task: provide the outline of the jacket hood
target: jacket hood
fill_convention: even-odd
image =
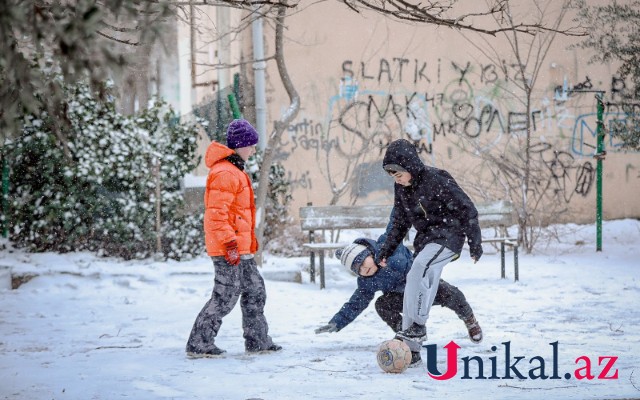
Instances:
[[[400,166],[409,172],[413,177],[417,177],[425,168],[425,165],[419,157],[414,145],[410,141],[403,139],[392,142],[388,147],[383,160],[383,167],[390,164],[395,164]]]
[[[375,241],[371,239],[365,238],[357,238],[353,243],[365,246],[374,258],[376,254],[378,249]]]
[[[225,158],[235,153],[235,151],[217,142],[213,141],[207,149],[205,156],[205,164],[209,169],[216,163]]]

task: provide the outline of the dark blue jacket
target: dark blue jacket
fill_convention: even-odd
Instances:
[[[411,267],[413,259],[412,252],[400,243],[391,256],[387,258],[387,267],[378,269],[377,273],[369,277],[357,277],[357,288],[351,297],[334,316],[330,322],[336,324],[339,331],[350,323],[367,308],[370,303],[374,298],[377,291],[381,291],[384,293],[395,292],[403,294],[406,282],[406,277]],[[376,241],[369,239],[357,239],[355,242],[366,246],[373,251],[374,256],[379,250],[381,245],[386,239],[386,234],[384,234]]]

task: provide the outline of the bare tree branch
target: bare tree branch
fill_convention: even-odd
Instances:
[[[138,42],[133,42],[129,40],[119,39],[113,36],[108,35],[100,31],[96,31],[97,34],[107,39],[126,45],[137,46],[141,44]]]
[[[517,205],[518,214],[519,240],[527,252],[531,252],[539,234],[539,221],[544,217],[551,219],[564,210],[547,208],[542,212],[543,195],[550,184],[545,177],[546,170],[533,157],[533,124],[532,120],[533,94],[545,59],[557,35],[572,36],[562,26],[570,5],[570,0],[559,2],[548,0],[534,0],[533,4],[535,8],[528,13],[541,27],[544,22],[546,27],[536,30],[532,36],[517,30],[516,18],[509,2],[505,2],[505,8],[501,14],[493,16],[497,25],[505,28],[503,32],[509,52],[512,62],[509,66],[515,70],[518,77],[507,82],[515,88],[506,92],[513,92],[513,100],[520,102],[525,119],[524,124],[524,134],[515,136],[510,135],[508,140],[504,145],[502,154],[496,155],[482,151],[474,144],[484,163],[492,172],[495,180],[502,183],[508,189],[505,194]],[[507,64],[502,61],[505,54],[504,50],[500,51],[499,45],[482,36],[484,45],[478,43],[477,36],[472,37],[463,35],[467,41],[497,65],[501,65],[506,75]],[[511,139],[518,141],[511,143]],[[558,10],[552,9],[559,6]]]
[[[199,1],[177,1],[171,2],[172,5],[177,6],[224,6],[241,9],[250,10],[254,7],[263,6],[271,6],[289,8],[295,8],[298,4],[287,4],[287,2],[280,1],[258,0],[216,0],[212,1],[204,0]]]
[[[473,17],[486,17],[490,16],[501,17],[505,11],[509,0],[496,0],[493,5],[488,5],[486,11],[471,12],[453,17],[445,17],[447,13],[453,11],[454,1],[445,4],[440,1],[430,2],[424,6],[421,1],[395,0],[338,0],[353,10],[360,13],[360,9],[367,9],[402,21],[449,27],[454,29],[470,31],[494,36],[500,32],[513,31],[533,35],[539,31],[557,32],[555,27],[547,27],[539,23],[532,24],[522,23],[513,23],[508,27],[502,27],[484,28],[473,22],[465,22]],[[586,32],[582,29],[574,27],[558,32],[571,36],[585,36]]]
[[[194,65],[201,66],[210,67],[215,70],[226,69],[237,67],[245,65],[250,65],[256,62],[264,62],[276,59],[276,55],[272,55],[264,58],[249,61],[230,64],[231,63],[217,63],[213,64],[209,63],[194,63]]]
[[[131,28],[121,27],[113,25],[104,21],[101,21],[100,24],[110,30],[123,33],[131,33],[138,32],[140,29],[139,25],[133,28]]]
[[[284,52],[284,22],[286,15],[287,7],[285,2],[285,5],[277,7],[277,11],[275,37],[275,58],[281,81],[290,99],[290,104],[286,111],[281,115],[280,119],[274,122],[274,128],[272,132],[269,136],[262,163],[260,167],[261,172],[256,197],[257,220],[256,229],[256,235],[259,243],[262,243],[264,235],[266,211],[266,202],[269,185],[269,172],[275,156],[277,147],[283,134],[290,123],[294,120],[298,113],[300,108],[300,98],[291,79],[286,66]]]

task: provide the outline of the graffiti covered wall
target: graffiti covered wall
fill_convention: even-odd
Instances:
[[[287,58],[292,77],[301,95],[302,109],[282,139],[278,157],[286,167],[294,189],[294,210],[308,202],[316,204],[389,203],[392,199],[392,180],[382,172],[381,161],[386,147],[393,139],[406,138],[413,142],[425,163],[447,169],[476,200],[507,198],[514,195],[514,186],[508,182],[522,171],[524,148],[529,148],[527,161],[531,171],[527,199],[553,209],[567,220],[579,222],[593,221],[595,213],[596,130],[597,126],[595,91],[603,91],[605,101],[604,123],[607,131],[626,128],[625,111],[640,107],[632,89],[615,76],[615,68],[587,64],[588,56],[567,48],[572,42],[560,37],[540,67],[530,101],[526,102],[519,68],[508,51],[489,58],[456,32],[390,22],[374,15],[362,16],[327,5],[320,5],[310,14],[303,12],[289,19],[290,35],[301,39],[287,43]],[[622,151],[620,145],[608,134],[605,141],[604,178],[605,218],[640,217],[640,203],[634,200],[640,193],[640,154]],[[289,101],[279,89],[276,70],[270,70],[272,119]],[[335,24],[324,26],[322,15],[330,16]],[[527,114],[531,125],[527,130]]]

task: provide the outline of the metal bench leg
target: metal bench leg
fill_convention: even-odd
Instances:
[[[310,281],[311,283],[315,283],[315,252],[312,248],[310,251]],[[314,243],[314,231],[309,231],[309,243]],[[310,203],[307,204],[310,205]]]
[[[315,283],[315,252],[316,251],[312,250],[310,252],[310,281],[311,283]]]
[[[325,275],[324,256],[324,250],[320,250],[320,289],[324,289],[325,287]]]
[[[505,279],[506,275],[505,264],[505,246],[504,242],[501,242],[500,248],[501,250],[501,278],[504,279]]]
[[[519,281],[519,275],[518,256],[518,245],[514,246],[514,281]]]

